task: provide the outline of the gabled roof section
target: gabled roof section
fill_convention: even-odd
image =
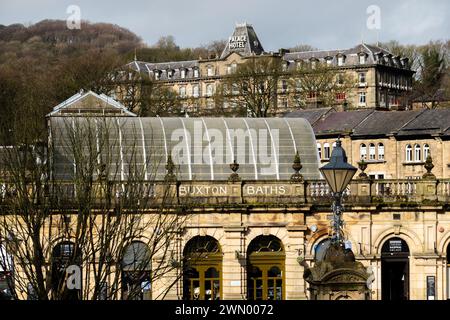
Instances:
[[[136,115],[128,110],[123,105],[112,98],[104,94],[97,94],[92,91],[83,92],[82,90],[53,108],[53,111],[46,116],[50,117],[61,116],[90,116],[88,115],[97,116],[121,116],[136,117]]]
[[[265,52],[260,42],[252,25],[245,23],[237,24],[233,33],[231,37],[229,37],[227,44],[220,57],[222,59],[228,56],[232,52],[239,52],[242,56],[259,55]]]

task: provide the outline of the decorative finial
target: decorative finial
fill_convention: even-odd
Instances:
[[[241,180],[237,172],[239,168],[239,164],[237,163],[236,158],[230,165],[230,169],[234,172],[230,175],[229,180],[231,182],[237,182]]]
[[[363,159],[362,158],[360,162],[358,162],[358,167],[361,171],[360,175],[359,173],[359,178],[362,179],[368,179],[368,175],[364,172],[367,168],[367,162],[363,161],[365,160]]]
[[[172,182],[177,180],[175,175],[174,173],[175,165],[172,160],[171,155],[168,155],[166,167],[165,165],[166,171],[165,181],[167,181]]]
[[[295,172],[291,177],[291,181],[294,182],[301,182],[303,181],[303,177],[299,172],[302,168],[301,160],[299,155],[298,150],[297,150],[295,155],[292,167],[293,168]]]
[[[427,157],[425,162],[424,167],[427,171],[427,172],[423,174],[422,178],[425,179],[436,179],[436,176],[431,172],[434,167],[434,165],[432,161],[431,153],[429,153]]]

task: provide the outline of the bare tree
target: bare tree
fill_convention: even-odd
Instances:
[[[0,259],[1,270],[12,269],[9,275],[9,290],[13,298],[54,299],[130,299],[149,298],[152,291],[152,298],[163,298],[180,277],[179,253],[176,239],[189,216],[174,209],[175,191],[173,165],[169,162],[169,180],[160,182],[156,181],[156,174],[165,164],[165,159],[161,159],[162,152],[156,150],[143,160],[138,130],[132,126],[119,125],[115,118],[67,118],[52,121],[51,136],[47,149],[44,143],[31,142],[2,149],[2,159],[0,204],[2,208],[0,219],[0,248],[3,255]],[[149,290],[155,281],[164,282],[163,288]],[[126,131],[127,139],[116,136]]]
[[[355,84],[355,79],[344,72],[339,72],[334,68],[318,61],[315,64],[305,63],[297,67],[292,73],[290,80],[291,86],[293,93],[289,96],[296,108],[307,108],[323,106],[333,106],[339,104],[345,105],[347,107],[351,107],[348,102],[348,96]]]
[[[216,109],[214,112],[226,113],[230,112],[237,115],[247,115],[253,117],[267,117],[276,113],[277,109],[277,93],[279,80],[282,75],[282,67],[280,59],[272,57],[250,57],[247,61],[237,66],[235,71],[230,75],[226,76],[218,87],[215,94]]]

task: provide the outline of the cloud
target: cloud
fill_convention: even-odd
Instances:
[[[272,50],[304,43],[325,49],[350,47],[363,40],[367,42],[384,41],[395,39],[403,43],[425,43],[433,39],[448,39],[450,30],[449,20],[450,4],[449,0],[431,0],[427,1],[413,0],[343,0],[337,1],[317,0],[313,1],[297,0],[274,1],[270,0],[168,0],[164,1],[134,0],[115,2],[104,0],[91,1],[85,0],[42,0],[38,2],[34,0],[0,0],[0,24],[37,22],[45,18],[56,19],[67,19],[66,8],[72,4],[80,5],[82,18],[94,22],[111,22],[127,28],[139,35],[149,44],[153,44],[163,35],[173,35],[180,46],[197,46],[213,40],[226,38],[232,33],[235,23],[244,21],[252,23],[265,49]],[[367,29],[366,24],[367,17],[366,8],[371,5],[379,6],[381,10],[381,30],[375,31]]]

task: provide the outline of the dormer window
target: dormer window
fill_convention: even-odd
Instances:
[[[311,62],[311,68],[314,69],[317,67],[317,59],[311,59],[310,64]]]
[[[338,62],[338,66],[343,66],[345,63],[345,56],[343,55],[339,55],[337,58]]]
[[[326,64],[327,66],[331,66],[332,64],[332,59],[333,61],[332,57],[326,57],[325,60],[326,60]]]
[[[154,70],[154,79],[156,80],[160,80],[160,71],[158,70]]]
[[[302,61],[300,60],[296,62],[296,67],[299,72],[302,68]]]
[[[180,76],[182,79],[186,78],[186,69],[182,68],[180,71]]]
[[[366,55],[364,53],[360,53],[362,54],[359,54],[359,64],[366,64]]]
[[[167,77],[168,79],[172,79],[173,77],[173,71],[174,70],[171,69],[167,70]]]
[[[199,69],[198,68],[194,68],[193,70],[193,74],[195,78],[198,78],[199,76]]]

